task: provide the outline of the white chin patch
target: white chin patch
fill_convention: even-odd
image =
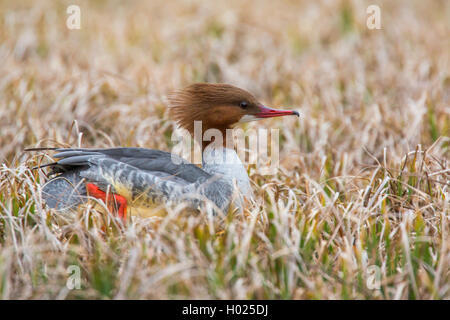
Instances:
[[[243,115],[239,121],[239,123],[251,122],[252,121],[261,120],[261,118],[256,117],[252,115],[244,115],[244,117]]]

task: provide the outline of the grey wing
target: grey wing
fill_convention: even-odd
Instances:
[[[228,206],[228,202],[232,192],[231,186],[221,179],[213,176],[194,165],[169,153],[157,150],[138,148],[116,148],[112,149],[58,149],[54,157],[60,159],[49,166],[53,168],[53,173],[60,173],[57,177],[51,180],[44,189],[44,194],[50,195],[45,198],[51,207],[53,197],[59,199],[58,195],[69,190],[71,185],[79,185],[82,179],[92,182],[105,190],[110,186],[112,191],[121,194],[128,192],[128,196],[134,198],[143,194],[154,202],[176,202],[189,200],[193,206],[197,207],[202,197],[213,201],[219,208],[224,209]],[[66,198],[70,205],[75,205],[81,199],[74,196],[73,198]],[[85,195],[86,191],[76,186],[73,193]],[[70,182],[66,181],[66,177],[70,177]],[[62,204],[67,207],[67,203]]]
[[[81,170],[74,170],[59,174],[58,176],[50,180],[43,186],[42,193],[42,197],[49,207],[60,210],[73,209],[83,202],[86,197],[86,188],[84,183],[79,174]]]
[[[55,149],[58,153],[53,156],[60,159],[57,164],[64,164],[83,165],[87,159],[94,157],[100,157],[104,156],[132,166],[140,170],[152,172],[158,172],[170,175],[175,176],[188,182],[195,182],[200,178],[208,178],[212,176],[209,173],[179,157],[171,153],[159,150],[140,148],[112,148],[108,149]],[[63,159],[67,159],[65,163]]]

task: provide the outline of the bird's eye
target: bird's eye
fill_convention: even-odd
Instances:
[[[241,101],[243,102],[240,102],[239,106],[242,108],[244,108],[244,109],[248,107],[248,103],[245,101]]]

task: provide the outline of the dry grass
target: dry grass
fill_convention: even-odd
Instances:
[[[65,26],[67,1],[0,1],[0,162],[0,297],[4,299],[57,298],[140,298],[411,299],[450,299],[450,150],[450,3],[446,1],[374,1],[270,1],[184,2],[152,1],[148,5],[137,1],[78,1],[82,11],[82,30],[70,31]],[[104,217],[89,207],[72,214],[54,212],[43,205],[39,192],[45,173],[29,170],[43,157],[24,153],[23,148],[34,146],[138,146],[169,150],[173,123],[168,120],[165,97],[169,91],[197,81],[226,82],[247,88],[271,106],[287,106],[300,109],[303,118],[267,121],[248,125],[280,128],[282,166],[276,176],[262,177],[254,167],[249,169],[258,203],[241,215],[231,215],[224,221],[172,212],[163,218],[139,219],[122,228],[112,216]],[[366,6],[375,3],[382,7],[382,30],[366,29]],[[81,266],[82,290],[66,289],[69,265]],[[380,290],[370,289],[370,266],[379,266],[381,281]]]

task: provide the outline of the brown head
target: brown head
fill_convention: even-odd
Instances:
[[[196,83],[191,85],[184,89],[169,95],[170,109],[169,113],[172,119],[176,121],[180,126],[186,129],[192,134],[194,133],[194,121],[202,121],[202,127],[203,131],[214,128],[219,130],[225,133],[225,130],[240,122],[247,122],[272,117],[291,115],[299,116],[298,111],[271,109],[258,102],[256,98],[251,94],[244,90],[231,85],[225,84]]]

